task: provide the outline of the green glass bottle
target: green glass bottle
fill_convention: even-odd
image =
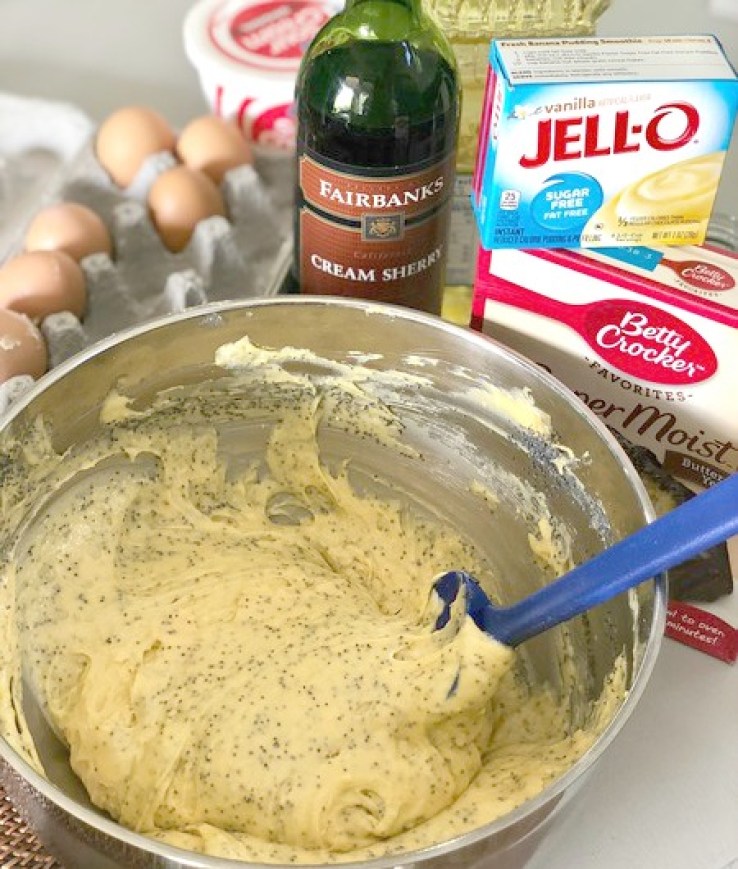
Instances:
[[[449,211],[454,185],[454,169],[459,113],[459,87],[454,54],[443,33],[423,11],[419,0],[348,0],[346,7],[324,26],[307,49],[297,79],[297,184],[295,210],[295,252],[293,275],[301,293],[343,295],[381,300],[438,313],[441,309]]]

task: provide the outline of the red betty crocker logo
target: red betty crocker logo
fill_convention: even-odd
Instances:
[[[623,300],[607,300],[591,305],[582,306],[581,334],[603,359],[618,369],[640,379],[670,385],[699,383],[711,377],[717,370],[717,358],[712,348],[695,329],[666,311],[640,303]]]
[[[736,284],[735,280],[731,274],[720,267],[705,261],[697,260],[678,261],[662,259],[661,264],[675,272],[684,283],[699,290],[709,292],[723,292],[734,288]]]
[[[319,29],[330,17],[329,9],[315,0],[267,0],[253,5],[245,5],[229,18],[215,14],[210,23],[210,34],[213,41],[224,54],[241,63],[296,69],[305,50]]]

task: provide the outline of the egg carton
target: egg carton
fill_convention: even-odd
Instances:
[[[113,256],[98,252],[80,261],[87,285],[87,311],[81,320],[68,311],[51,314],[38,324],[47,343],[50,369],[109,335],[152,318],[214,301],[275,295],[287,271],[291,250],[292,160],[287,156],[260,152],[252,165],[239,166],[226,174],[221,185],[228,217],[214,216],[199,222],[187,247],[176,254],[166,248],[150,218],[146,202],[149,189],[159,174],[177,164],[176,158],[166,151],[149,157],[128,189],[118,189],[98,162],[94,152],[95,124],[74,105],[0,94],[0,264],[21,251],[27,227],[39,210],[56,202],[73,201],[93,209],[106,224],[113,240]],[[0,414],[33,384],[33,378],[21,374],[0,385]]]

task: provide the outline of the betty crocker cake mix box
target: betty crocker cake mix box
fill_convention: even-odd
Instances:
[[[738,97],[737,76],[716,38],[708,34],[660,37],[493,40],[471,198],[483,248],[591,248],[615,246],[699,244],[704,240],[734,122]]]
[[[560,379],[623,440],[626,450],[643,477],[658,513],[667,511],[697,491],[738,470],[738,255],[702,246],[674,248],[616,248],[600,250],[480,250],[473,301],[472,326],[527,356]],[[695,601],[712,601],[731,593],[738,580],[738,536],[725,545],[715,547],[669,572],[670,597],[666,635],[731,664],[738,658],[738,629],[708,610],[693,606]]]
[[[472,325],[533,359],[570,387],[604,422],[630,442],[651,452],[668,472],[699,489],[738,469],[738,255],[701,245],[676,248],[616,248],[601,250],[480,250],[473,302]]]

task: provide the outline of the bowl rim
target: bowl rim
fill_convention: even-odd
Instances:
[[[565,384],[526,357],[484,333],[454,324],[433,315],[389,303],[334,296],[281,295],[277,296],[218,301],[163,315],[123,329],[93,343],[46,373],[0,415],[0,435],[38,397],[73,370],[110,350],[139,336],[190,320],[202,320],[202,326],[217,325],[220,316],[236,310],[280,306],[339,306],[364,312],[368,316],[387,316],[391,318],[416,320],[484,347],[504,356],[509,356],[569,403],[596,432],[621,464],[625,479],[637,497],[646,520],[652,522],[656,514],[644,484],[613,433]],[[349,869],[391,869],[439,858],[498,834],[531,816],[562,795],[597,762],[627,721],[649,682],[660,649],[666,622],[667,598],[666,573],[653,578],[653,609],[648,636],[626,697],[609,723],[586,752],[565,772],[534,797],[493,821],[449,839],[425,847],[367,859],[332,863],[299,863],[305,869],[325,869],[329,865]],[[249,862],[207,855],[170,845],[131,830],[95,810],[80,804],[39,773],[0,735],[0,758],[46,799],[84,825],[109,836],[123,844],[194,869],[279,869],[287,864]]]

